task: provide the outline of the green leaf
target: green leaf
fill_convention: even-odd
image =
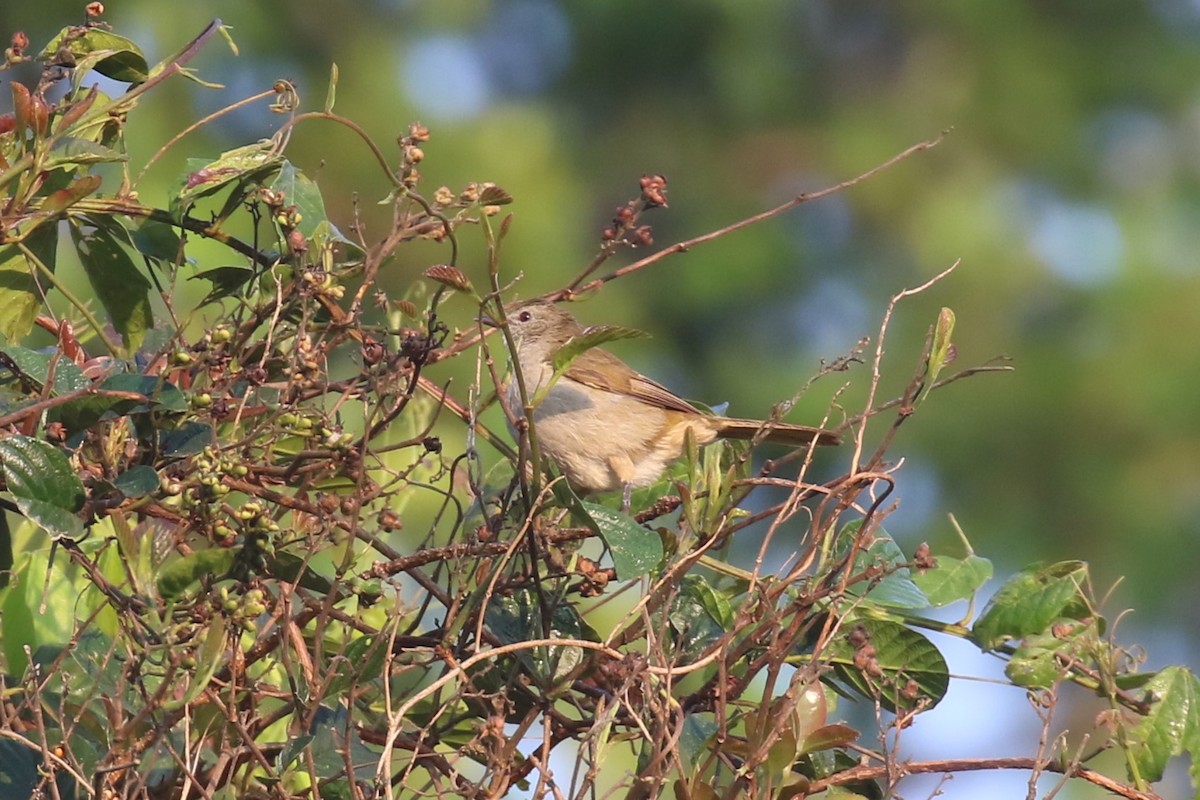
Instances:
[[[573,607],[562,602],[553,609],[548,631],[543,624],[539,597],[531,590],[520,590],[509,595],[492,597],[486,611],[485,622],[501,644],[510,644],[548,638],[595,639],[594,633],[587,627]],[[565,676],[583,660],[583,649],[576,646],[526,648],[518,652],[517,657],[540,684],[547,685]],[[545,602],[553,602],[553,597],[548,595]]]
[[[86,218],[94,227],[85,229],[73,217],[69,227],[84,270],[101,303],[108,313],[113,326],[121,335],[127,348],[135,351],[140,345],[146,332],[153,324],[149,296],[150,284],[135,264],[127,251],[115,238],[111,225],[96,218]]]
[[[948,667],[940,651],[923,635],[901,624],[887,620],[865,618],[843,622],[843,634],[834,640],[827,652],[839,678],[864,696],[877,699],[886,710],[922,708],[932,708],[942,699],[949,685]],[[862,639],[857,647],[851,638]]]
[[[846,724],[836,723],[820,727],[812,731],[803,741],[801,745],[801,751],[807,753],[850,745],[859,739],[860,732]]]
[[[694,599],[698,601],[710,617],[724,630],[728,630],[734,625],[734,613],[728,596],[714,587],[712,583],[702,580],[696,580],[688,584],[688,589]]]
[[[115,373],[102,381],[96,388],[100,390],[125,392],[142,395],[144,399],[140,400],[108,396],[101,394],[84,396],[51,410],[49,420],[62,422],[72,434],[87,428],[102,419],[148,413],[152,408],[179,413],[187,409],[187,401],[179,389],[157,377],[130,373]]]
[[[983,649],[993,649],[1006,641],[1044,632],[1058,619],[1085,619],[1090,613],[1081,589],[1087,579],[1087,566],[1083,562],[1067,561],[1044,567],[1032,567],[1013,576],[997,591],[972,629],[973,638]]]
[[[160,443],[162,453],[165,457],[180,458],[200,453],[212,443],[213,430],[209,424],[193,421],[189,421],[163,436]]]
[[[1113,680],[1116,686],[1121,690],[1130,692],[1143,690],[1148,682],[1153,679],[1156,673],[1125,673],[1114,676]]]
[[[54,791],[48,785],[43,769],[43,756],[41,752],[16,739],[0,738],[0,786],[4,787],[5,796],[13,798],[31,798],[41,796],[52,796],[66,798],[77,796],[77,784],[69,770],[55,770]]]
[[[133,245],[143,256],[165,264],[177,264],[181,259],[183,250],[181,240],[175,229],[169,224],[156,220],[145,220],[131,231],[130,237]]]
[[[39,54],[38,59],[45,61],[53,59],[65,48],[75,58],[74,71],[80,80],[91,69],[114,80],[134,84],[143,83],[148,78],[149,66],[139,47],[129,39],[99,27],[87,28],[81,35],[78,27],[70,27],[62,30]]]
[[[335,673],[329,680],[325,691],[327,697],[338,697],[352,686],[372,682],[384,667],[384,663],[389,653],[389,640],[387,636],[360,636],[347,645],[343,658],[335,662]]]
[[[188,403],[184,394],[172,384],[157,376],[128,373],[116,373],[106,378],[97,388],[104,390],[137,393],[143,395],[147,401],[162,410],[180,413],[188,411]],[[141,410],[147,410],[144,406]]]
[[[710,742],[719,729],[711,712],[687,714],[684,718],[684,722],[679,739],[679,752],[684,765],[688,772],[688,777],[692,777],[696,768],[703,762]]]
[[[7,514],[0,513],[0,590],[8,585],[11,576],[14,563],[13,542]]]
[[[769,747],[766,758],[763,765],[769,773],[779,777],[785,778],[790,775],[794,766],[802,754],[799,743],[791,726],[786,726],[783,730]]]
[[[987,559],[972,555],[962,559],[942,556],[937,556],[937,565],[931,569],[913,571],[910,576],[915,585],[923,592],[932,607],[938,607],[969,598],[993,576],[993,564]]]
[[[52,361],[54,369],[52,395],[66,394],[87,388],[91,383],[76,364],[60,354],[49,354],[18,346],[9,346],[0,349],[12,362],[21,377],[34,383],[36,391],[41,392],[50,376]]]
[[[112,484],[128,498],[144,497],[158,490],[160,483],[159,475],[152,467],[145,465],[138,465],[116,476]]]
[[[0,332],[8,342],[16,343],[31,331],[36,314],[42,303],[39,279],[34,278],[37,268],[27,257],[18,244],[14,243],[0,248]],[[24,244],[38,261],[51,272],[55,270],[58,238],[58,226],[53,222],[47,222],[39,226],[25,236]]]
[[[79,511],[85,499],[84,487],[72,468],[69,460],[63,452],[47,442],[25,436],[15,435],[0,440],[0,459],[8,490],[17,498],[34,499],[53,504],[70,512]]]
[[[673,599],[668,614],[672,634],[684,663],[699,656],[718,640],[726,634],[732,622],[732,612],[727,599],[718,593],[713,586],[697,575],[686,575],[681,582],[678,593]]]
[[[77,537],[82,530],[82,522],[76,515],[83,505],[86,496],[84,486],[74,471],[66,455],[54,446],[40,440],[22,436],[10,436],[0,441],[0,464],[8,489],[13,495],[22,514],[53,535]]]
[[[951,308],[943,307],[940,311],[934,330],[927,369],[926,387],[931,386],[936,380],[941,370],[954,361],[954,349],[951,339],[955,325],[955,315]]]
[[[912,579],[910,569],[905,565],[909,560],[886,531],[881,527],[875,530],[873,539],[866,548],[858,553],[850,570],[851,575],[858,575],[870,570],[877,571],[880,576],[872,580],[853,583],[848,588],[850,593],[856,596],[865,596],[878,604],[895,608],[918,609],[931,607],[930,601]],[[855,520],[844,526],[838,536],[839,548],[843,553],[856,542],[862,520]]]
[[[870,800],[873,798],[883,798],[882,792],[878,790],[871,792],[861,793],[852,791],[844,787],[835,786],[819,794],[819,800]]]
[[[208,281],[213,285],[207,296],[201,301],[201,305],[233,295],[244,285],[253,279],[256,273],[251,267],[239,265],[213,267],[196,273],[188,279],[202,279]]]
[[[68,136],[57,140],[49,152],[44,169],[63,168],[101,163],[110,163],[128,161],[128,156],[112,148],[84,138]],[[84,175],[76,182],[92,181],[90,190],[79,196],[85,196],[100,187],[102,181],[100,175]]]
[[[553,364],[556,378],[566,371],[573,362],[586,351],[613,341],[636,338],[647,338],[648,334],[637,329],[615,326],[591,326],[569,340],[554,353]]]
[[[197,698],[207,687],[218,668],[224,664],[227,645],[227,619],[222,615],[213,615],[204,642],[195,656],[196,672],[192,675],[182,696],[166,700],[163,704],[164,711],[172,711],[183,708]]]
[[[309,749],[312,756],[312,766],[321,785],[320,800],[349,800],[361,796],[361,792],[351,792],[349,788],[342,788],[346,781],[331,780],[336,776],[344,778],[347,760],[355,765],[354,772],[350,777],[365,785],[375,777],[374,770],[379,755],[364,744],[348,711],[343,707],[331,709],[327,706],[320,706],[309,731],[315,737]]]
[[[633,580],[652,573],[660,567],[664,554],[661,539],[656,532],[646,529],[631,517],[597,504],[584,501],[581,505],[594,522],[612,555],[618,579],[623,580]]]
[[[306,733],[305,735],[291,737],[287,743],[281,750],[275,761],[275,766],[277,770],[282,771],[288,767],[298,758],[303,754],[305,748],[307,747],[314,741],[315,737]]]
[[[301,217],[297,227],[306,238],[311,238],[320,224],[328,220],[321,193],[317,185],[290,162],[285,160],[270,187],[284,194],[286,204],[295,206]]]
[[[325,114],[332,113],[336,100],[336,91],[339,78],[339,70],[337,62],[331,63],[330,75],[324,107]]]
[[[1131,777],[1153,782],[1161,779],[1168,760],[1185,752],[1190,753],[1193,765],[1193,779],[1195,778],[1196,764],[1200,759],[1200,682],[1195,674],[1183,667],[1175,666],[1163,669],[1148,682],[1146,689],[1155,699],[1148,714],[1128,732],[1129,749],[1140,775]]]
[[[811,752],[801,764],[800,772],[811,778],[827,778],[839,773],[860,765],[857,754],[853,755],[840,749]],[[844,786],[835,786],[814,797],[823,800],[883,800],[884,792],[873,780],[852,781]]]
[[[291,553],[285,552],[279,552],[269,562],[267,566],[267,573],[271,576],[290,583],[295,583],[303,588],[326,595],[334,591],[334,585],[326,578],[306,564],[305,560]]]
[[[177,181],[177,186],[171,194],[170,205],[172,211],[177,213],[184,207],[236,183],[248,184],[261,182],[280,168],[284,161],[271,141],[264,140],[259,142],[222,153],[218,159],[211,161],[204,159],[189,159],[186,163],[185,171]]]
[[[158,590],[161,596],[168,599],[180,597],[191,586],[206,576],[211,576],[218,579],[228,574],[236,559],[238,551],[232,548],[214,548],[206,550],[197,551],[170,562],[161,569],[157,582]]]
[[[1065,665],[1092,662],[1088,655],[1098,645],[1099,625],[1095,622],[1089,624],[1073,621],[1064,621],[1051,632],[1027,636],[1013,654],[1005,666],[1005,673],[1014,684],[1026,688],[1049,688],[1067,671]]]

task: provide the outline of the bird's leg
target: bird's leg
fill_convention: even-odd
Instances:
[[[621,510],[623,514],[627,514],[630,512],[633,487],[631,483],[624,483],[623,485]]]

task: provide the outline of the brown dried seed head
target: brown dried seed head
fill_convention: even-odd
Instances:
[[[913,562],[916,567],[921,570],[936,568],[937,564],[937,560],[932,554],[931,549],[927,542],[922,542],[915,551],[913,558]]]
[[[869,643],[870,638],[869,634],[865,628],[861,624],[854,627],[847,635],[848,642],[855,648],[860,648]]]
[[[420,311],[416,305],[416,304],[408,300],[398,300],[393,302],[394,307],[403,314],[410,317],[417,317],[420,315]]]
[[[1070,636],[1076,630],[1077,624],[1073,622],[1065,621],[1055,622],[1051,627],[1051,632],[1052,636],[1058,639],[1064,639]]]
[[[472,291],[472,284],[465,274],[457,268],[450,265],[436,265],[428,268],[422,273],[425,277],[452,288],[462,291]]]
[[[302,232],[297,229],[291,229],[287,236],[287,240],[290,251],[296,253],[302,253],[308,250],[308,244],[306,239]]]
[[[361,348],[362,355],[364,364],[370,366],[379,363],[385,354],[385,349],[381,343],[372,339],[363,342]]]
[[[491,183],[484,183],[478,196],[478,200],[482,205],[489,206],[497,206],[509,204],[513,201],[512,196],[504,189]]]
[[[668,205],[666,192],[667,180],[663,175],[644,175],[640,181],[640,187],[643,201],[650,207],[657,206],[665,207]]]

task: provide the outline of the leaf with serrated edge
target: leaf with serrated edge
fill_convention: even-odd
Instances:
[[[10,436],[0,441],[0,464],[8,490],[14,497],[19,510],[33,522],[54,535],[76,537],[82,530],[82,522],[75,514],[83,505],[85,497],[84,486],[74,471],[66,455],[49,443],[24,436]]]
[[[1082,599],[1081,586],[1087,581],[1087,566],[1082,562],[1071,561],[1054,564],[1048,567],[1036,567],[1025,570],[1010,578],[994,595],[972,629],[973,638],[985,649],[993,649],[1008,639],[1017,639],[1044,631],[1059,618],[1081,619],[1090,615],[1090,611]]]
[[[1142,779],[1151,782],[1161,779],[1168,759],[1186,752],[1190,754],[1194,766],[1200,759],[1200,682],[1195,674],[1183,667],[1174,666],[1163,669],[1146,684],[1146,692],[1155,699],[1148,713],[1129,732],[1129,750],[1135,760]]]
[[[16,497],[45,502],[73,513],[82,507],[85,495],[83,484],[75,473],[66,454],[47,442],[24,436],[10,436],[0,441],[0,458],[8,490]]]

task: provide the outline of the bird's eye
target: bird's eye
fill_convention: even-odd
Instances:
[[[528,310],[523,310],[518,315],[518,322],[527,322],[532,319],[532,313]]]

